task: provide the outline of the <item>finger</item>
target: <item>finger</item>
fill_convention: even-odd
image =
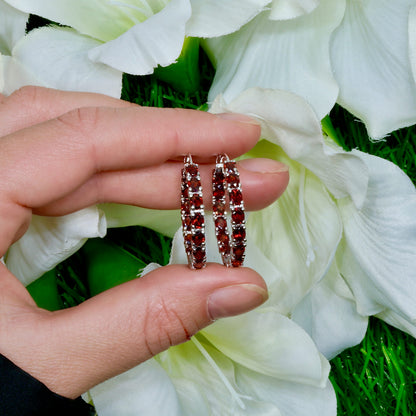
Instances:
[[[135,105],[128,102],[100,94],[79,92],[64,91],[41,87],[30,86],[26,86],[14,92],[9,97],[0,96],[0,136],[4,136],[16,131],[57,117],[76,108],[97,106],[110,107],[129,107]]]
[[[233,119],[193,110],[132,107],[127,108],[81,108],[66,114],[58,118],[6,136],[0,142],[0,171],[2,178],[0,189],[5,196],[23,206],[34,207],[45,205],[72,192],[86,181],[96,172],[144,167],[161,164],[168,160],[188,153],[207,158],[219,153],[227,153],[232,157],[246,152],[258,141],[261,127],[248,117],[235,115]]]
[[[37,215],[64,215],[97,203],[104,203],[109,202],[132,205],[155,209],[178,209],[180,205],[180,184],[182,163],[168,162],[161,166],[153,167],[137,170],[100,173],[95,175],[83,185],[72,193],[57,201],[34,211]],[[237,163],[243,191],[245,208],[250,211],[258,210],[264,208],[276,200],[286,188],[289,180],[288,166],[270,159],[248,159]],[[200,165],[200,169],[205,208],[209,210],[212,208],[212,165]]]
[[[139,279],[124,284],[95,296],[77,307],[51,314],[31,331],[27,328],[20,335],[15,328],[13,337],[22,337],[20,344],[30,338],[32,347],[30,357],[14,359],[16,363],[43,382],[54,391],[69,397],[76,397],[101,382],[139,364],[171,346],[188,340],[193,335],[216,319],[245,312],[259,305],[268,298],[265,283],[257,273],[248,268],[230,269],[214,264],[209,264],[206,269],[196,272],[183,265],[167,266],[156,270]],[[35,348],[46,340],[49,347]]]

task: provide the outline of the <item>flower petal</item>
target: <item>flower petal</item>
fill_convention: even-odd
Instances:
[[[139,414],[161,416],[183,416],[175,389],[169,377],[157,361],[152,358],[136,367],[104,382],[90,390],[90,394],[97,412],[101,416],[112,416],[116,415],[129,416],[134,416]]]
[[[75,91],[96,92],[119,98],[121,93],[122,73],[102,64],[91,63],[87,55],[89,50],[100,43],[85,36],[80,35],[71,28],[44,27],[31,32],[17,43],[13,51],[13,58],[43,85],[58,89]]]
[[[289,165],[291,178],[288,188],[279,200],[264,210],[252,213],[247,223],[251,238],[270,260],[287,279],[286,283],[290,289],[284,302],[288,310],[295,306],[312,287],[318,281],[325,275],[332,261],[342,233],[342,226],[337,207],[325,188],[324,183],[336,197],[352,196],[358,205],[363,203],[366,194],[367,166],[358,156],[348,154],[342,150],[327,146],[323,141],[318,121],[312,110],[301,98],[287,92],[270,90],[252,89],[242,94],[228,106],[222,105],[219,99],[212,104],[211,112],[232,111],[251,115],[262,122],[262,136],[268,139],[260,142],[248,155],[254,157],[267,157],[279,160]]]
[[[202,336],[192,337],[190,342],[174,347],[156,357],[170,376],[180,398],[183,410],[182,416],[191,416],[198,415],[205,416],[212,415],[231,416],[260,415],[281,416],[275,404],[255,400],[251,395],[251,390],[241,391],[235,383],[235,365],[231,360],[205,341]]]
[[[338,272],[335,261],[330,270],[324,278],[313,287],[311,291],[296,307],[292,314],[292,319],[304,329],[311,337],[317,346],[318,350],[329,360],[331,359],[347,348],[354,346],[361,342],[365,335],[368,324],[368,318],[357,314],[356,307],[352,294]]]
[[[31,72],[29,68],[23,65],[13,57],[1,55],[0,58],[0,63],[3,74],[0,74],[0,87],[0,92],[6,95],[9,95],[16,90],[26,85],[30,85],[45,86],[43,82],[36,78],[36,76]],[[2,77],[4,81],[1,81]]]
[[[107,203],[98,205],[104,213],[107,220],[108,228],[114,228],[138,225],[144,226],[150,228],[167,236],[173,237],[181,223],[180,216],[180,212],[177,210],[154,210],[128,205]]]
[[[63,25],[72,27],[82,34],[85,34],[91,37],[104,42],[116,38],[126,31],[136,23],[145,19],[146,17],[135,9],[128,6],[127,2],[119,1],[113,1],[91,0],[87,2],[82,0],[39,0],[35,2],[28,0],[5,0],[12,6],[25,12],[38,15]]]
[[[29,15],[18,10],[10,6],[2,0],[0,0],[0,54],[2,53],[10,56],[12,50],[17,41],[25,35],[26,25]]]
[[[209,101],[222,92],[228,102],[246,89],[252,87],[259,87],[288,90],[305,98],[312,106],[320,119],[330,112],[338,96],[338,87],[333,77],[329,54],[329,38],[341,20],[344,10],[344,1],[322,0],[319,6],[312,12],[299,18],[286,21],[274,21],[269,19],[269,11],[260,14],[237,32],[227,36],[205,40],[205,44],[209,55],[213,57],[217,70],[209,95]]]
[[[342,234],[342,223],[334,203],[322,184],[315,176],[310,173],[305,175],[303,167],[290,163],[291,180],[288,187],[279,200],[264,210],[252,213],[247,224],[252,239],[267,257],[285,277],[286,285],[291,289],[286,292],[282,302],[288,310],[292,309],[326,273],[335,255],[335,251]],[[259,146],[253,151],[261,157],[272,157],[286,164],[290,161],[283,156],[275,157],[273,153],[267,152],[258,152]]]
[[[157,65],[164,66],[172,64],[180,55],[185,36],[185,25],[191,14],[190,0],[171,0],[163,10],[144,21],[137,24],[117,38],[93,49],[89,53],[89,57],[95,62],[101,62],[126,73],[140,75],[151,74]]]
[[[186,32],[188,36],[193,36],[206,38],[225,35],[235,31],[248,22],[264,9],[266,5],[270,3],[270,0],[230,0],[226,1],[220,0],[191,0],[192,10],[192,15],[186,26]]]
[[[326,383],[329,371],[329,364],[319,352],[311,339],[304,330],[291,320],[275,311],[273,307],[263,308],[259,309],[240,316],[219,320],[209,327],[203,330],[202,334],[220,351],[236,362],[259,373],[280,379],[323,387]]]
[[[408,126],[416,122],[416,87],[413,77],[409,59],[408,36],[408,23],[409,9],[414,4],[414,0],[398,0],[393,3],[388,0],[370,0],[366,1],[348,1],[344,19],[339,27],[334,33],[331,46],[331,60],[336,78],[340,88],[338,103],[365,122],[369,135],[375,138],[379,138],[398,128]]]
[[[102,237],[106,234],[106,219],[96,207],[90,207],[62,217],[49,217],[33,216],[29,227],[24,236],[10,247],[6,257],[6,264],[10,271],[16,275],[23,284],[27,285],[77,251],[85,242],[87,238]]]
[[[409,23],[408,27],[409,33],[409,54],[413,75],[414,80],[416,81],[416,6],[412,6],[410,10],[409,15]]]
[[[280,411],[281,416],[335,416],[337,407],[335,392],[330,382],[323,388],[316,387],[298,383],[294,383],[265,376],[252,371],[241,366],[236,367],[236,384],[244,391],[250,391],[254,398],[263,402],[276,404]],[[256,413],[261,414],[269,415],[269,413]]]
[[[416,317],[416,304],[413,297],[416,292],[415,272],[416,268],[416,189],[405,173],[392,163],[380,158],[357,151],[353,151],[367,164],[370,174],[367,197],[362,209],[358,210],[349,199],[338,200],[338,204],[344,224],[344,239],[337,253],[337,257],[340,271],[353,293],[357,303],[358,312],[363,315],[372,315],[388,309],[415,323]]]
[[[319,0],[273,0],[271,9],[270,18],[273,20],[283,20],[292,19],[309,13],[313,11],[319,4]]]
[[[411,335],[416,338],[416,324],[410,322],[398,314],[391,310],[386,310],[374,316],[378,318],[389,324]]]
[[[228,105],[221,102],[221,96],[214,102],[210,110],[215,113],[227,111],[247,114],[258,119],[262,126],[262,137],[281,147],[288,157],[300,163],[322,180],[333,196],[339,198],[350,196],[359,208],[362,204],[366,195],[368,176],[366,164],[354,154],[346,152],[332,143],[328,144],[324,142],[320,123],[312,109],[302,98],[288,92],[275,90],[266,90],[258,88],[252,88],[244,92]]]

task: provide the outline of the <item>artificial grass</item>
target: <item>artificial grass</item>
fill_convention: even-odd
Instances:
[[[357,346],[346,350],[331,361],[332,368],[330,378],[336,392],[338,401],[338,415],[377,415],[396,416],[416,415],[416,342],[414,338],[372,317],[365,339]],[[330,114],[330,119],[341,145],[346,149],[356,148],[392,161],[405,171],[415,184],[416,181],[416,130],[414,126],[394,132],[383,141],[373,142],[368,138],[364,125],[337,105]],[[137,77],[125,75],[123,79],[123,99],[145,106],[205,109],[208,89],[212,79],[213,71],[203,54],[200,63],[202,77],[200,90],[196,94],[179,93],[153,76]],[[111,240],[146,263],[153,261],[163,264],[168,263],[171,240],[150,230],[139,227],[130,227],[125,229],[110,230],[106,238]],[[89,296],[88,289],[82,277],[85,273],[85,262],[81,251],[58,267],[58,281],[62,299],[65,306],[72,306],[81,302]]]

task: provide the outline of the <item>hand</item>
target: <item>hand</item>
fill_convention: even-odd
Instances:
[[[179,208],[180,172],[184,155],[190,152],[200,164],[204,190],[209,190],[210,172],[215,154],[226,153],[233,157],[243,154],[256,144],[261,128],[248,117],[237,115],[216,115],[190,110],[147,108],[95,94],[65,92],[27,86],[8,97],[0,96],[0,256],[4,255],[10,245],[24,234],[33,215],[63,215],[96,203],[107,202],[123,203],[158,209]],[[171,265],[156,270],[143,277],[116,287],[92,298],[77,307],[55,312],[48,312],[37,307],[24,286],[0,263],[0,352],[58,394],[74,398],[95,385],[136,365],[174,344],[183,342],[215,319],[248,311],[262,303],[267,297],[266,284],[256,272],[247,268],[229,269],[217,264],[209,264],[204,270],[192,271],[185,265]],[[288,182],[288,172],[284,165],[267,159],[241,161],[239,166],[247,210],[254,210],[267,206],[282,193]],[[205,191],[204,198],[209,201],[210,194]]]

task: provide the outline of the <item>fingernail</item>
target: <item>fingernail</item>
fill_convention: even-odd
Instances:
[[[239,284],[218,289],[211,294],[208,298],[208,310],[210,315],[213,320],[226,317],[237,315],[251,310],[265,302],[268,298],[268,294],[266,290],[259,286],[252,284]]]
[[[235,113],[221,113],[219,114],[215,114],[219,117],[226,120],[236,121],[239,122],[253,125],[260,126],[260,123],[255,119],[249,116],[241,114]]]
[[[289,169],[289,167],[283,163],[272,159],[264,158],[253,158],[251,159],[246,159],[239,162],[238,166],[246,170],[259,173],[278,173],[287,172]]]

